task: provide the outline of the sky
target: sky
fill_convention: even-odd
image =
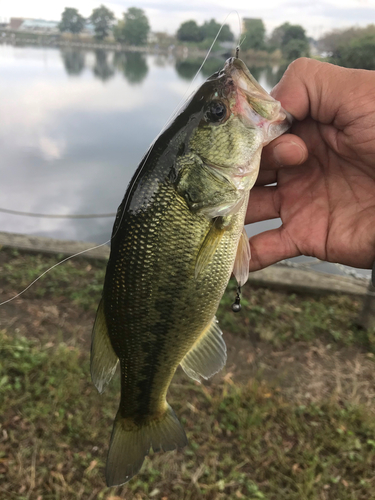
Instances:
[[[0,0],[0,20],[7,20],[11,17],[21,17],[40,18],[48,20],[60,20],[61,14],[65,7],[76,7],[83,16],[88,17],[94,9],[102,3],[112,10],[119,19],[129,7],[135,6],[144,9],[149,19],[152,31],[165,31],[172,34],[176,31],[181,23],[190,19],[195,19],[199,24],[214,17],[220,24],[230,14],[226,22],[230,25],[233,32],[238,36],[239,30],[239,23],[237,13],[231,12],[231,8],[236,9],[241,18],[246,17],[263,18],[268,33],[284,22],[288,21],[292,24],[301,24],[306,30],[308,35],[317,38],[326,32],[336,28],[343,28],[351,26],[365,26],[375,21],[375,0],[264,0],[260,1],[250,0],[237,0],[233,2],[226,0],[191,0],[187,2],[176,0],[74,0]]]

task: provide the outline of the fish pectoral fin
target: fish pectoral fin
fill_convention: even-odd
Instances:
[[[122,484],[130,480],[141,468],[145,457],[149,452],[151,445],[155,453],[156,451],[169,451],[178,448],[184,447],[187,443],[186,435],[172,408],[167,404],[165,413],[140,425],[123,418],[118,411],[114,424],[106,466],[106,478],[107,486],[113,486]]]
[[[200,248],[197,258],[195,268],[195,278],[197,278],[201,273],[203,269],[205,269],[212,259],[214,254],[218,247],[226,229],[223,225],[222,218],[217,218],[213,223],[204,240]]]
[[[226,346],[216,318],[215,316],[207,330],[203,333],[183,359],[180,364],[182,368],[188,376],[199,382],[201,377],[208,379],[223,368],[226,362],[227,357]]]
[[[104,387],[109,383],[113,376],[118,362],[118,358],[113,349],[108,334],[104,313],[103,299],[101,299],[98,308],[92,334],[91,353],[91,365],[90,367],[92,380],[100,394],[104,391]]]
[[[233,269],[233,273],[240,287],[242,286],[247,282],[249,273],[249,263],[251,258],[251,254],[249,240],[244,227],[242,233],[240,237]]]

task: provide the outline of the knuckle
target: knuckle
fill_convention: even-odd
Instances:
[[[305,70],[309,67],[313,67],[312,66],[319,61],[316,61],[305,57],[301,57],[291,62],[288,67],[286,71],[286,73],[297,74],[299,74]]]

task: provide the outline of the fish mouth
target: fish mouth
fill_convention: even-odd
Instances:
[[[288,130],[293,122],[293,116],[282,108],[280,102],[274,99],[253,77],[243,61],[237,58],[233,57],[226,61],[223,71],[227,78],[227,84],[229,88],[235,87],[237,91],[237,96],[236,103],[232,111],[238,115],[249,126],[256,127],[264,131],[264,145]]]

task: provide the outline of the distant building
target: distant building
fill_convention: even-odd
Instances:
[[[10,18],[9,28],[12,30],[17,30],[21,26],[25,19],[23,18]]]
[[[10,30],[15,30],[27,32],[46,33],[55,34],[59,33],[59,21],[49,21],[41,19],[21,18],[11,18],[8,26]],[[94,35],[94,25],[90,21],[86,21],[82,34]]]
[[[58,28],[59,22],[55,21],[48,21],[40,19],[25,19],[19,27],[18,29],[24,31],[31,31],[47,33],[56,33],[59,31]]]

